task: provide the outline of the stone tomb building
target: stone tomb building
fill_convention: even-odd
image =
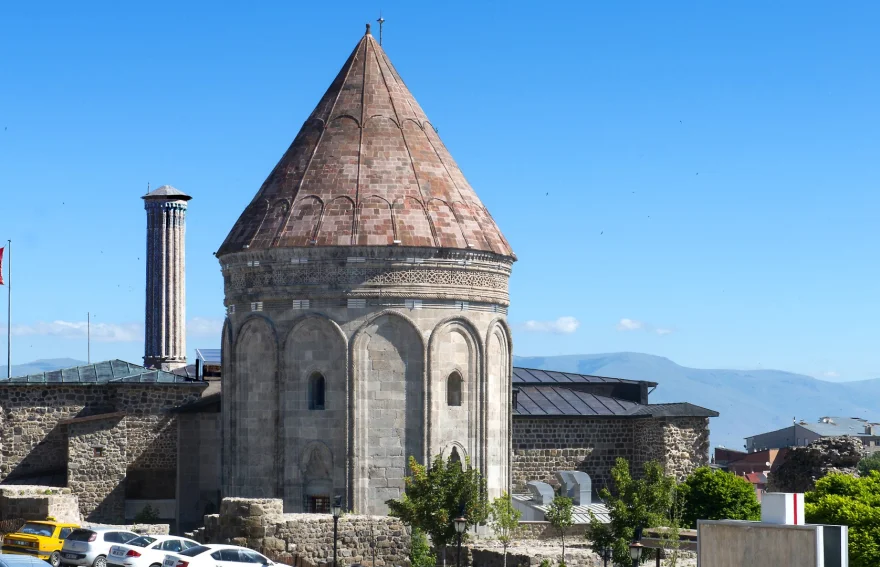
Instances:
[[[507,324],[508,280],[515,257],[503,235],[451,157],[430,122],[368,29],[290,146],[217,251],[224,278],[227,318],[223,333],[223,494],[240,497],[280,498],[289,512],[329,511],[328,495],[342,495],[346,506],[366,515],[386,513],[385,501],[402,495],[409,455],[423,462],[431,455],[456,453],[484,471],[491,497],[499,495],[509,483],[511,366],[511,335]]]

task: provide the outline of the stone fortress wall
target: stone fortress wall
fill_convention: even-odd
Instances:
[[[327,514],[284,514],[282,499],[259,499],[223,498],[219,514],[206,516],[203,528],[195,531],[191,537],[202,543],[216,543],[242,545],[271,556],[290,565],[319,565],[332,563],[333,543],[333,518]],[[410,538],[408,530],[398,519],[385,516],[363,516],[346,514],[338,520],[338,551],[339,563],[345,565],[362,562],[379,566],[409,565]],[[372,563],[374,554],[377,562]]]
[[[630,464],[633,475],[639,476],[645,462],[656,460],[664,466],[667,472],[681,480],[696,468],[709,463],[709,419],[693,417],[635,418],[538,418],[516,417],[513,421],[513,474],[512,491],[518,493],[527,492],[526,483],[533,480],[545,482],[557,487],[556,470],[579,470],[590,474],[594,487],[599,488],[610,484],[610,470],[618,458],[625,458]]]
[[[177,425],[175,416],[166,410],[198,399],[203,386],[198,384],[149,384],[127,383],[109,384],[7,383],[0,386],[0,483],[67,486],[75,490],[83,519],[96,522],[122,523],[127,478],[134,476],[147,485],[149,479],[163,478],[171,483],[163,488],[173,494],[177,455]]]

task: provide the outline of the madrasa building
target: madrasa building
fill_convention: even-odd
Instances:
[[[148,214],[147,295],[145,368],[130,365],[101,382],[62,381],[49,373],[0,382],[0,406],[14,400],[17,411],[2,413],[0,484],[40,479],[38,461],[26,455],[43,447],[43,433],[58,447],[73,446],[77,461],[54,458],[52,474],[57,485],[74,478],[90,483],[88,505],[79,504],[84,518],[116,522],[151,500],[182,530],[198,526],[204,514],[217,511],[222,496],[283,499],[284,512],[326,512],[337,495],[346,508],[362,514],[386,514],[386,501],[402,496],[410,455],[424,464],[436,454],[468,461],[485,475],[490,498],[510,490],[522,492],[528,480],[555,482],[557,470],[584,470],[602,487],[617,456],[629,459],[637,475],[642,463],[656,459],[678,478],[708,461],[708,423],[718,413],[689,404],[649,404],[654,382],[515,368],[512,364],[513,340],[507,320],[509,278],[517,256],[478,197],[369,28],[216,253],[224,280],[226,314],[219,357],[204,357],[194,366],[185,366],[184,235],[189,196],[167,185],[144,197]],[[94,445],[115,434],[113,478],[82,472],[85,455],[106,455]],[[65,409],[39,412],[39,431],[27,423],[27,414],[47,398]],[[103,389],[123,392],[112,398],[77,395]],[[146,416],[128,390],[152,401]],[[17,424],[29,427],[26,441],[11,433]],[[41,395],[55,388],[67,388],[58,395]],[[219,365],[206,374],[202,362]],[[88,368],[66,374],[88,376]]]

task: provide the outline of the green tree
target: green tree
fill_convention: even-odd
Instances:
[[[521,512],[513,506],[511,496],[505,491],[502,496],[494,499],[490,506],[489,510],[490,524],[498,540],[502,543],[504,554],[503,566],[507,567],[507,550],[521,517]]]
[[[862,459],[858,464],[858,471],[861,476],[869,476],[870,471],[880,471],[880,452],[875,452],[870,455]]]
[[[554,527],[560,531],[562,543],[562,560],[561,565],[565,566],[565,531],[573,524],[572,509],[573,505],[571,499],[561,495],[556,495],[545,513],[546,520]]]
[[[429,468],[418,463],[414,457],[410,457],[409,464],[411,475],[405,478],[405,494],[398,500],[390,500],[385,503],[389,506],[389,515],[400,518],[404,523],[427,534],[430,538],[435,550],[441,549],[445,551],[446,546],[456,540],[457,533],[454,526],[454,519],[463,513],[469,525],[484,524],[488,515],[485,481],[479,471],[471,466],[467,457],[464,464],[450,457],[445,463],[441,455],[437,455]]]
[[[159,520],[159,516],[158,511],[148,504],[147,504],[135,515],[134,520],[135,524],[156,524]]]
[[[412,528],[411,539],[411,548],[410,555],[411,567],[436,567],[436,556],[431,551],[425,534],[417,528]]]
[[[709,467],[700,467],[695,470],[679,488],[683,504],[682,522],[688,527],[695,528],[698,519],[711,520],[731,519],[760,521],[761,509],[753,486],[743,478],[728,472],[710,469]]]
[[[875,567],[880,564],[880,471],[869,471],[867,476],[859,478],[841,473],[832,473],[818,480],[814,491],[805,493],[805,520],[809,523],[847,525],[849,529],[849,560],[851,567]]]
[[[675,509],[679,504],[676,494],[676,483],[674,478],[665,474],[663,466],[654,461],[645,463],[642,478],[637,480],[632,478],[628,462],[622,458],[618,458],[611,470],[611,487],[602,489],[599,494],[609,511],[610,523],[603,524],[591,513],[590,528],[588,534],[593,552],[600,553],[603,547],[611,547],[613,564],[628,567],[631,563],[629,552],[629,545],[634,539],[636,529],[662,526],[672,523],[679,514]]]

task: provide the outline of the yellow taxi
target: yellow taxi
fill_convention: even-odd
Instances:
[[[2,553],[26,555],[35,556],[50,563],[54,567],[59,567],[61,563],[61,551],[65,539],[74,529],[79,528],[77,524],[58,522],[51,518],[44,521],[28,521],[17,532],[8,534],[3,537],[2,548]]]

